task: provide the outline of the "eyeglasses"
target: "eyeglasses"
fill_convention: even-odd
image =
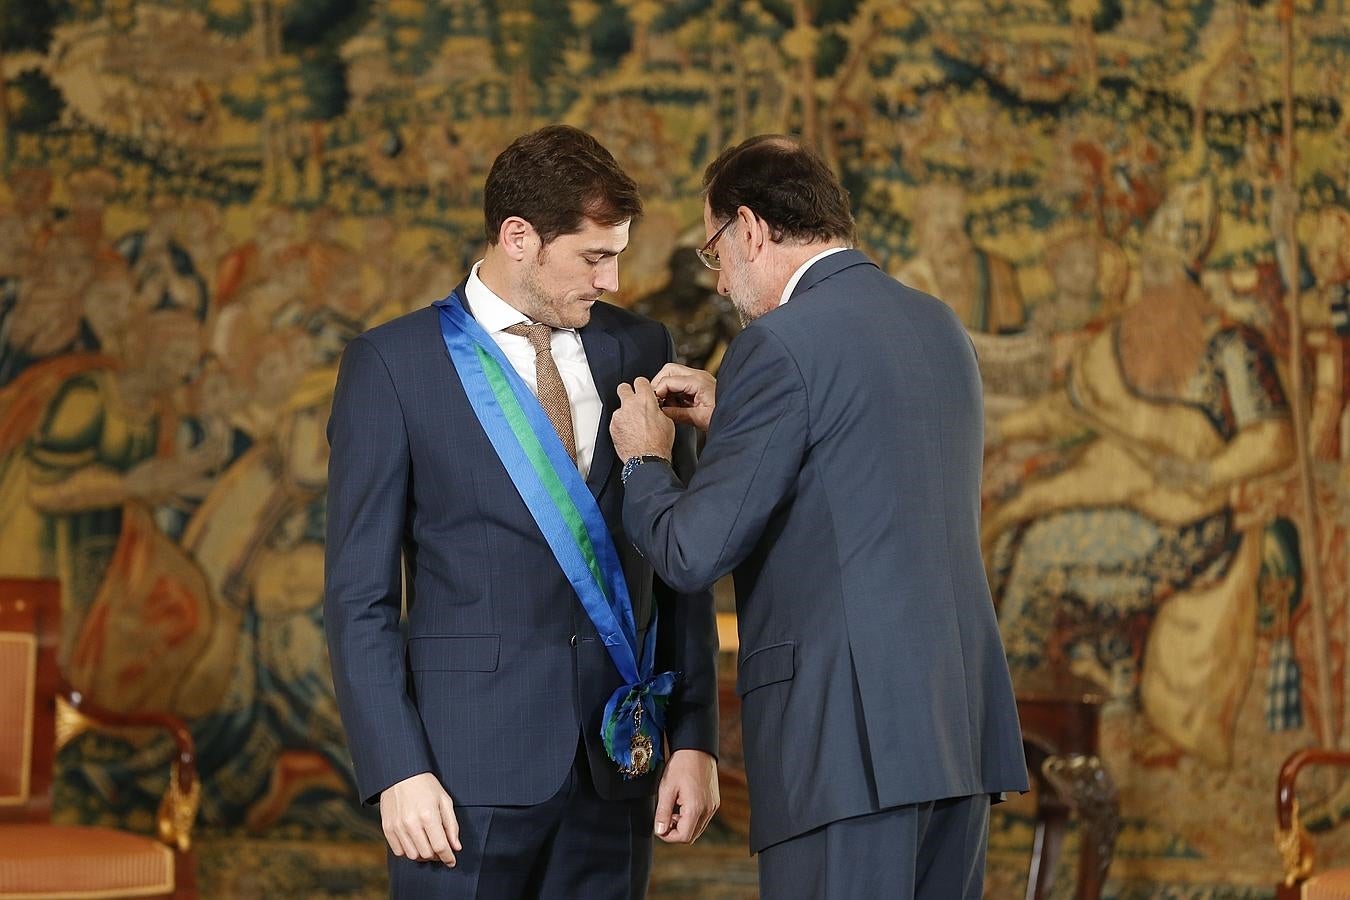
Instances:
[[[714,271],[720,271],[722,267],[720,256],[716,251],[712,249],[723,233],[736,220],[734,216],[725,222],[697,252],[698,257],[707,268]]]

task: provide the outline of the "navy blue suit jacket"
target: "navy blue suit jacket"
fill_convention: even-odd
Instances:
[[[603,797],[635,797],[653,792],[658,774],[624,782],[599,743],[602,706],[622,680],[473,412],[442,340],[438,311],[430,306],[380,326],[351,341],[342,358],[328,431],[331,447],[327,515],[325,622],[336,693],[361,795],[369,803],[391,784],[422,772],[434,772],[460,805],[533,805],[559,790],[584,738],[595,783]],[[661,324],[600,302],[580,335],[604,407],[588,482],[615,539],[642,634],[659,609],[657,669],[683,673],[669,708],[668,736],[671,749],[694,748],[716,754],[715,626],[711,595],[703,589],[678,598],[654,577],[621,531],[622,484],[608,428],[618,383],[654,375],[672,356],[671,338]],[[680,434],[676,457],[680,468],[693,468],[693,435]],[[404,563],[406,567],[406,624],[399,625]]]
[[[788,303],[755,321],[733,341],[719,373],[716,407],[698,469],[686,488],[665,466],[640,466],[629,479],[624,514],[626,529],[661,577],[681,590],[697,591],[734,569],[741,647],[737,688],[742,700],[744,753],[751,800],[751,844],[754,851],[837,820],[908,803],[1028,788],[1014,695],[978,544],[983,417],[981,385],[971,342],[949,307],[890,278],[858,251],[842,251],[818,261],[805,272]]]

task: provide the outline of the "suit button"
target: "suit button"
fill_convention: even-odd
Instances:
[[[576,647],[578,642],[577,634],[573,634],[570,638],[569,642],[571,647]]]

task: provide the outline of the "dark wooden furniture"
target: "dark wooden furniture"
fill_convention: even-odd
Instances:
[[[1025,900],[1043,900],[1049,895],[1069,815],[1077,815],[1080,827],[1080,848],[1076,897],[1080,900],[1098,900],[1112,859],[1119,823],[1117,792],[1113,781],[1098,757],[1098,720],[1103,698],[1094,685],[1072,677],[1050,673],[1039,673],[1016,684],[1015,691],[1028,766],[1036,791],[1036,827]]]
[[[99,709],[63,684],[57,662],[60,627],[60,584],[54,580],[0,579],[0,896],[7,898],[73,896],[196,900],[196,867],[190,839],[200,796],[193,741],[184,723],[168,715],[125,715]],[[85,730],[98,727],[166,729],[177,745],[168,787],[158,812],[156,837],[109,828],[55,825],[50,822],[54,753]]]
[[[1302,769],[1310,765],[1323,765],[1344,768],[1350,767],[1350,751],[1321,748],[1308,748],[1294,753],[1285,760],[1278,775],[1276,794],[1276,817],[1275,842],[1281,856],[1283,876],[1276,888],[1276,900],[1332,900],[1350,895],[1350,867],[1329,868],[1315,871],[1314,847],[1311,837],[1301,824],[1299,805],[1295,790],[1296,779]]]

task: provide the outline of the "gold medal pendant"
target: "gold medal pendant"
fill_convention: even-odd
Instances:
[[[653,760],[653,743],[650,737],[641,732],[643,710],[640,701],[635,708],[633,734],[630,743],[631,760],[629,765],[621,769],[623,775],[631,778],[643,776],[650,771]]]
[[[653,743],[648,736],[635,734],[631,743],[631,749],[632,761],[628,771],[631,776],[636,777],[647,774],[651,767],[653,752]]]

